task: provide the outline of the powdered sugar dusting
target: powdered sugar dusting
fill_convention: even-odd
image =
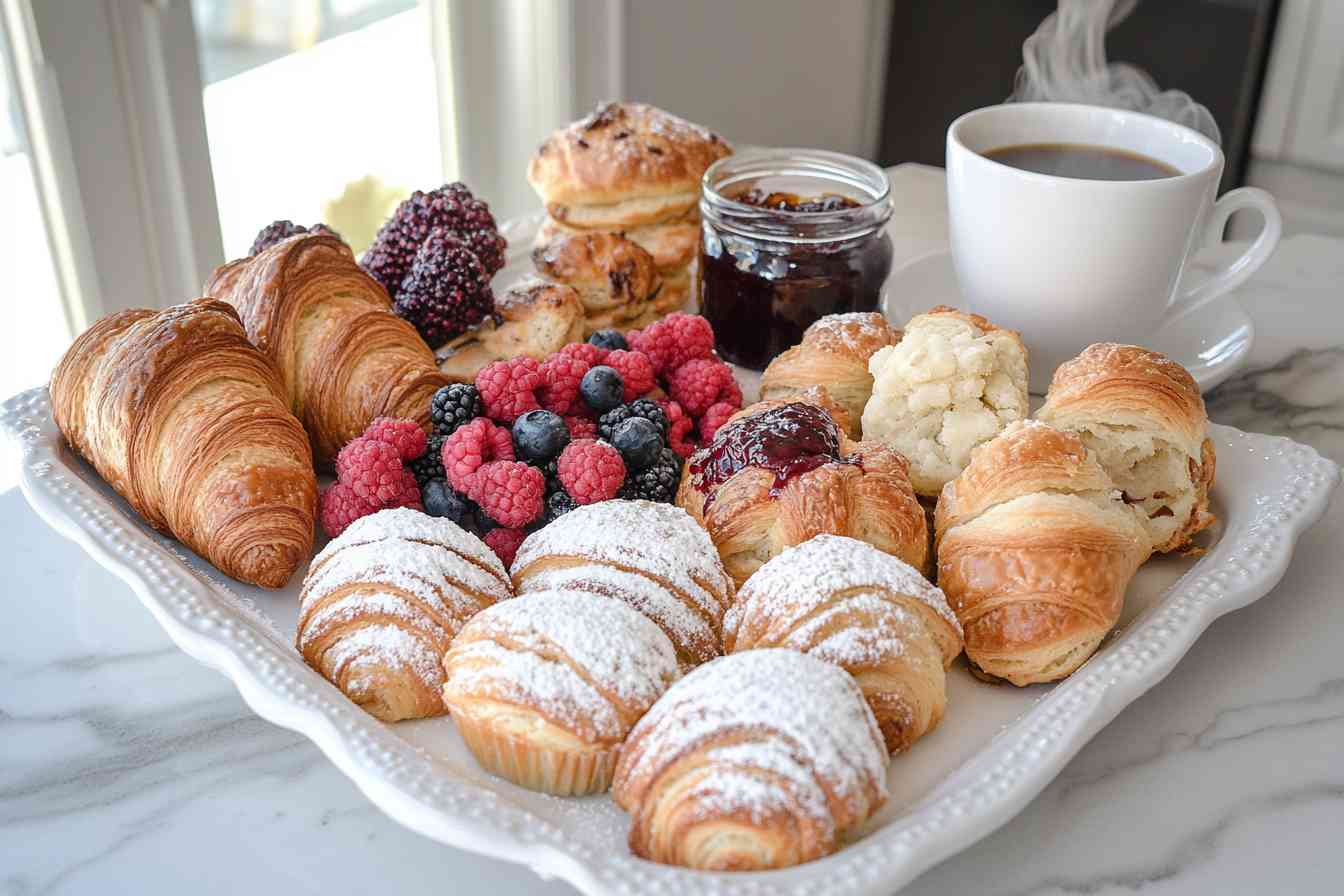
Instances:
[[[747,736],[732,745],[726,761],[738,768],[756,768],[792,781],[800,779],[799,765],[830,785],[838,798],[850,806],[856,818],[864,818],[876,804],[868,802],[871,793],[885,800],[886,749],[873,716],[851,676],[834,665],[791,649],[764,649],[725,656],[700,666],[672,687],[635,728],[626,747],[633,765],[623,773],[631,779],[654,778],[666,764],[692,751],[711,744],[717,739]],[[725,807],[768,813],[776,796],[728,777],[716,790]]]
[[[449,679],[445,695],[474,696],[482,687],[527,706],[533,706],[553,720],[575,729],[591,723],[601,737],[620,737],[680,674],[673,645],[658,626],[620,601],[591,594],[568,591],[546,591],[499,603],[480,613],[463,629],[447,657]]]
[[[320,566],[330,554],[346,546],[393,537],[442,545],[496,574],[503,580],[507,579],[507,572],[494,552],[480,539],[448,520],[432,517],[410,508],[390,508],[356,520],[339,537],[331,542],[314,558],[313,567]]]
[[[892,329],[883,316],[873,312],[849,312],[823,316],[810,326],[804,335],[805,340],[824,348],[839,347],[856,354],[872,350],[871,331],[880,330],[892,333],[893,345],[900,332]]]
[[[345,676],[352,681],[356,695],[362,695],[365,689],[358,675],[348,674],[348,666],[370,665],[380,670],[386,668],[409,671],[422,681],[433,682],[438,678],[439,657],[430,644],[412,632],[392,623],[381,623],[361,627],[333,642],[322,655],[322,663],[331,679],[338,682]]]

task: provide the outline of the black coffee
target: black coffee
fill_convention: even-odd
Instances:
[[[1090,145],[1056,143],[1016,145],[998,148],[982,153],[985,157],[1009,166],[1027,171],[1070,178],[1113,181],[1134,181],[1158,179],[1179,175],[1179,171],[1157,160],[1129,151]]]

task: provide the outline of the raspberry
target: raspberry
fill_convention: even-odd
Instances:
[[[667,316],[641,331],[631,331],[625,335],[632,349],[645,353],[650,359],[657,374],[665,375],[675,370],[687,361],[713,357],[714,335],[711,325],[704,317],[678,312]]]
[[[692,417],[701,417],[714,403],[725,402],[741,407],[742,399],[741,391],[733,376],[732,369],[722,361],[712,358],[689,360],[677,368],[668,378],[669,394]]]
[[[528,533],[524,529],[500,527],[491,530],[484,536],[484,541],[495,553],[507,569],[512,565],[518,549],[526,538]]]
[[[545,488],[544,476],[539,469],[518,461],[495,461],[483,465],[472,479],[476,494],[471,495],[489,517],[504,527],[520,528],[532,522],[541,514]]]
[[[598,434],[598,423],[586,415],[572,415],[563,417],[565,423],[570,432],[571,440],[588,439],[595,439]]]
[[[423,511],[420,488],[413,474],[410,470],[403,469],[400,479],[401,493],[383,506],[388,507],[406,507]]]
[[[720,427],[734,414],[741,409],[730,403],[720,402],[711,406],[698,421],[698,428],[701,444],[709,444]]]
[[[346,484],[337,481],[322,493],[320,503],[320,518],[323,530],[331,538],[337,537],[355,520],[375,512],[378,508],[362,499]]]
[[[570,343],[558,350],[555,354],[565,357],[584,361],[590,366],[595,366],[604,363],[608,353],[606,349],[587,343]]]
[[[414,460],[425,453],[427,446],[427,437],[420,425],[412,420],[379,417],[369,424],[362,437],[387,443],[396,448],[401,459],[405,461]]]
[[[580,382],[592,365],[583,359],[557,352],[542,363],[540,370],[544,385],[540,395],[541,404],[546,409],[563,416],[582,406],[579,392]]]
[[[558,476],[564,488],[578,504],[585,505],[615,497],[623,484],[626,472],[625,465],[618,451],[608,443],[587,439],[580,439],[570,443],[561,454],[557,467]]]
[[[668,436],[668,444],[675,452],[683,458],[689,457],[696,449],[694,441],[686,438],[694,426],[694,420],[674,401],[667,400],[658,402],[663,411],[669,423]]]
[[[485,409],[486,416],[499,423],[511,424],[524,412],[541,408],[537,396],[544,386],[539,363],[533,358],[519,357],[511,360],[494,362],[482,369],[477,375],[475,382]]]
[[[378,507],[389,506],[400,497],[404,489],[403,478],[404,467],[397,449],[389,443],[365,437],[361,437],[349,443],[339,452],[336,462],[336,470],[339,481],[347,486],[365,502]]]
[[[449,485],[476,501],[473,485],[477,471],[485,464],[496,461],[512,461],[514,457],[511,430],[497,426],[487,418],[480,417],[457,429],[444,440],[442,451],[442,463]]]
[[[655,388],[656,380],[653,365],[647,355],[637,351],[614,350],[609,352],[604,363],[614,368],[620,375],[624,384],[623,401],[629,402]]]

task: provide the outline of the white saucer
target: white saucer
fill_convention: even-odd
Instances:
[[[1233,293],[1216,299],[1199,310],[1179,317],[1152,337],[1147,347],[1161,352],[1186,367],[1205,393],[1234,374],[1243,364],[1252,346],[1254,330],[1250,317],[1242,310]],[[898,327],[915,314],[939,304],[964,307],[949,250],[941,249],[913,259],[892,272],[884,285],[883,312]],[[1194,277],[1200,277],[1202,272],[1196,260]]]

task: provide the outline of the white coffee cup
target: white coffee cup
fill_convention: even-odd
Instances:
[[[1279,241],[1283,224],[1272,196],[1256,188],[1236,188],[1214,201],[1225,158],[1216,143],[1187,127],[1141,113],[1079,104],[1017,103],[984,108],[963,115],[950,125],[945,142],[951,254],[966,306],[998,325],[1020,331],[1029,349],[1032,393],[1044,393],[1055,368],[1091,343],[1103,341],[1142,344],[1164,324],[1241,285],[1264,263]],[[1140,181],[1089,180],[1029,172],[986,158],[983,153],[1001,148],[1029,144],[1074,144],[1114,149],[1146,156],[1177,170],[1176,176]],[[1199,248],[1220,240],[1229,215],[1243,208],[1257,209],[1265,220],[1260,234],[1243,254],[1216,274],[1193,285],[1181,279],[1188,257]]]

